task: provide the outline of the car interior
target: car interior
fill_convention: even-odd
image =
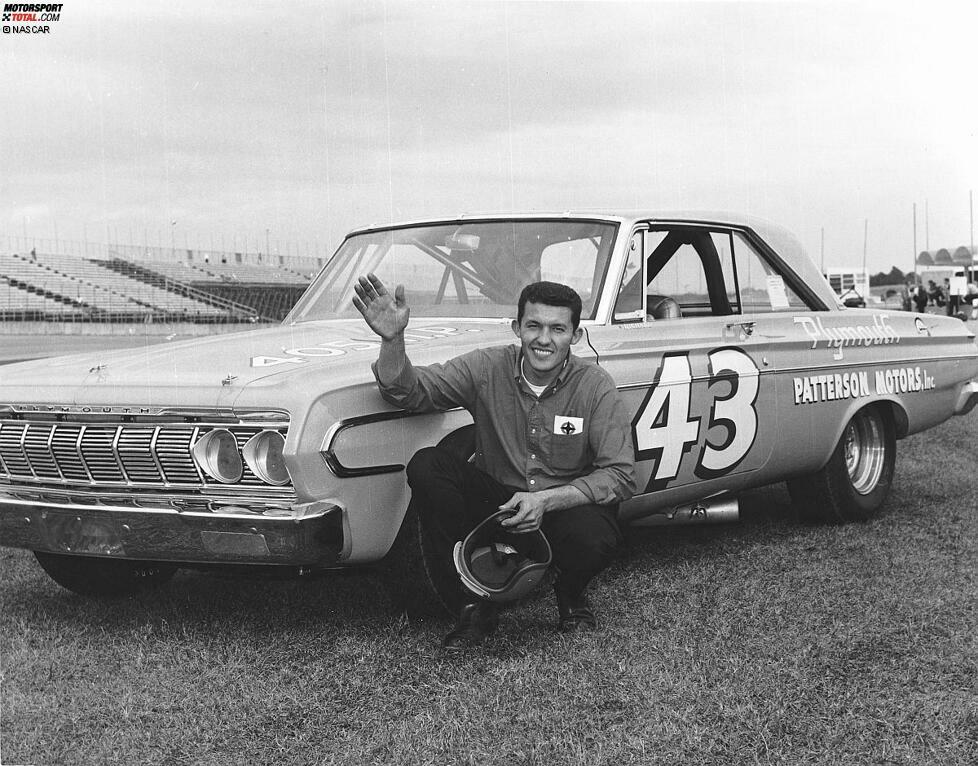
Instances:
[[[799,310],[806,308],[804,302],[763,258],[740,231],[691,226],[651,227],[634,233],[629,244],[629,256],[614,312],[614,322],[660,321],[705,316],[727,316],[735,314]]]

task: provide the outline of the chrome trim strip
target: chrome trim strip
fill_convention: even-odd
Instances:
[[[124,429],[116,427],[112,442],[112,454],[120,473],[127,484],[131,483],[129,475],[119,453],[118,444]]]
[[[150,442],[150,454],[160,477],[160,481],[163,486],[169,486],[170,483],[163,469],[157,450],[157,440],[161,431],[160,426],[155,426]],[[194,432],[196,435],[196,427]]]
[[[94,483],[94,477],[84,456],[82,446],[87,427],[86,425],[82,425],[79,430],[79,434],[75,443],[76,454],[82,467],[84,468],[90,483]]]
[[[357,426],[424,415],[437,414],[425,412],[411,412],[404,410],[372,413],[365,415],[342,419],[334,423],[328,428],[321,445],[320,453],[328,469],[339,478],[351,478],[403,471],[406,467],[402,464],[388,464],[353,468],[345,466],[340,462],[333,450],[333,444],[340,433],[345,430]],[[455,408],[438,412],[451,412],[462,408]]]
[[[840,370],[844,369],[848,371],[854,368],[873,367],[902,367],[958,360],[975,360],[975,355],[968,355],[960,354],[937,357],[931,357],[897,360],[885,360],[850,362],[842,359],[841,363],[831,364],[825,363],[816,365],[787,367],[778,369],[777,372],[788,374],[800,374],[811,375],[823,370],[828,372],[841,374]],[[816,349],[816,351],[830,351],[833,349]],[[847,348],[848,352],[853,349]]]
[[[875,368],[879,367],[894,368],[960,359],[974,360],[974,356],[962,355],[942,357],[931,357],[920,359],[906,360],[886,360],[851,362],[845,362],[841,364],[825,364],[806,366],[799,366],[784,368],[775,368],[758,369],[758,376],[803,374],[809,376],[823,372],[827,374],[842,374],[843,370],[850,372],[857,368]],[[619,391],[647,388],[654,384],[653,379],[645,382],[635,382],[616,386]],[[710,375],[697,375],[692,378],[692,383],[711,380]]]
[[[637,382],[615,386],[618,391],[622,391],[646,389],[652,386],[655,381],[651,380],[644,382]],[[708,383],[712,381],[714,377],[708,375],[695,375],[691,377],[690,383]],[[777,374],[782,371],[774,369],[763,369],[757,368],[757,377],[769,376]]]
[[[10,505],[25,509],[38,510],[62,510],[74,513],[85,512],[94,512],[154,514],[178,518],[231,519],[249,521],[259,520],[290,524],[300,519],[313,518],[338,510],[339,506],[331,506],[310,516],[300,516],[295,514],[283,515],[265,515],[260,509],[251,512],[209,511],[191,509],[183,510],[173,507],[169,508],[159,505],[150,507],[134,505],[115,505],[100,503],[85,504],[79,503],[28,500],[0,493],[0,505]],[[267,509],[288,510],[280,504],[271,504]],[[238,502],[230,505],[241,508],[244,503]]]
[[[7,498],[15,497],[27,503],[42,506],[52,503],[67,503],[72,507],[90,506],[104,508],[107,503],[130,509],[137,509],[184,506],[200,507],[204,505],[211,507],[222,505],[241,506],[249,505],[279,508],[293,505],[298,501],[294,490],[275,487],[276,492],[267,494],[225,493],[179,493],[173,492],[145,493],[122,490],[110,491],[100,491],[45,487],[20,484],[0,484],[0,502]]]
[[[380,422],[387,420],[395,420],[426,415],[441,414],[461,410],[461,406],[446,410],[440,410],[436,412],[412,412],[404,410],[395,410],[371,413],[342,419],[332,424],[327,430],[324,436],[320,450],[322,452],[331,452],[335,440],[339,433],[348,428]]]
[[[31,462],[29,454],[27,453],[26,444],[26,436],[30,426],[26,426],[22,431],[19,443],[19,448],[26,464],[32,475],[36,477],[36,473]]]
[[[35,415],[67,416],[71,420],[82,420],[92,417],[166,418],[208,419],[221,421],[224,425],[230,420],[251,424],[256,419],[264,420],[276,426],[290,423],[289,411],[270,408],[258,410],[236,410],[228,408],[160,407],[149,407],[141,405],[113,406],[91,405],[69,405],[45,403],[0,403],[0,416],[10,414],[18,416]]]
[[[55,429],[51,427],[46,445],[47,450],[51,456],[52,460],[61,480],[64,480],[64,475],[60,465],[55,457],[53,449],[53,442],[55,433]]]
[[[201,468],[193,457],[192,449],[200,438],[200,426],[195,426],[190,438],[188,446],[188,452],[190,455],[191,462],[195,472],[201,485],[207,485],[207,480]],[[158,458],[157,454],[154,450],[154,457]],[[161,468],[161,475],[166,476],[162,472],[162,465]]]

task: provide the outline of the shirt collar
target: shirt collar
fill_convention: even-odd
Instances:
[[[572,354],[569,349],[567,354],[560,370],[554,380],[547,387],[547,389],[554,388],[558,385],[563,383],[568,371],[572,356]],[[518,383],[522,377],[522,364],[524,356],[521,347],[518,347],[518,352],[516,356],[514,368],[514,378]]]

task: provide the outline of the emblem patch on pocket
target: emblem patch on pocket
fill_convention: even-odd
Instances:
[[[571,436],[583,432],[583,418],[564,416],[555,416],[553,434]]]

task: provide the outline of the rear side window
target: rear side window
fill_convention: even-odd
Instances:
[[[740,305],[740,313],[796,312],[808,309],[805,302],[785,281],[782,275],[775,271],[746,239],[741,232],[735,231],[729,235],[734,255],[733,259],[736,271],[736,285],[727,284],[728,298],[732,306]]]
[[[690,226],[652,227],[634,232],[630,241],[627,263],[620,286],[613,321],[625,322],[755,313],[791,312],[808,309],[805,302],[741,231]]]

